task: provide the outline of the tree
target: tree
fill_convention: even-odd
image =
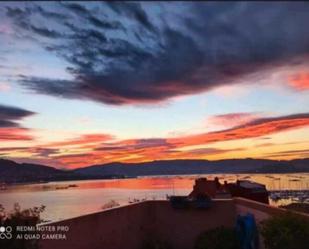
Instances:
[[[238,247],[238,243],[237,239],[236,232],[233,228],[217,227],[219,228],[212,229],[205,232],[200,235],[197,239],[194,249],[237,249]]]
[[[309,223],[308,219],[302,218],[301,216],[291,213],[285,213],[287,214],[275,215],[261,223],[261,233],[264,239],[266,249],[307,249],[309,244]]]

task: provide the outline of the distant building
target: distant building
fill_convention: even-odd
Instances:
[[[207,180],[207,178],[198,178],[195,180],[195,184],[192,191],[189,195],[188,197],[191,198],[195,198],[198,196],[207,195],[208,197],[215,198],[221,184],[219,183],[220,185],[218,185],[218,181],[217,180],[211,181]]]
[[[192,191],[188,197],[191,198],[195,198],[199,196],[207,196],[213,198],[241,197],[268,204],[269,204],[268,196],[268,192],[265,185],[250,181],[246,180],[237,181],[233,183],[227,183],[226,181],[222,185],[217,177],[213,180],[207,180],[207,178],[200,178],[196,179],[195,184]]]
[[[236,183],[229,183],[225,182],[224,187],[224,188],[228,189],[232,196],[235,197],[241,197],[245,198],[264,203],[269,204],[268,193],[268,192],[265,185],[258,183],[246,180],[237,180]]]

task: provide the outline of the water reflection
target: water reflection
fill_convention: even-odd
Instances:
[[[9,187],[5,190],[0,191],[0,204],[3,204],[9,210],[15,202],[19,202],[23,208],[32,207],[38,205],[44,204],[47,208],[42,218],[49,220],[58,220],[72,217],[101,210],[103,205],[111,200],[115,200],[122,205],[126,204],[133,199],[165,199],[166,195],[177,194],[188,194],[192,188],[195,178],[202,176],[192,175],[187,176],[180,176],[148,177],[133,179],[124,179],[81,181],[61,182],[57,182],[23,185],[18,185]],[[246,174],[230,175],[226,174],[212,175],[203,175],[210,179],[218,176],[222,184],[224,180],[230,182],[237,180],[251,180],[265,184],[268,190],[309,190],[309,173],[300,174],[270,174],[266,175],[258,174]],[[270,202],[274,205],[279,205],[286,201],[288,204],[292,200],[283,200],[279,202]]]

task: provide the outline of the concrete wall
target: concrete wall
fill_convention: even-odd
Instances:
[[[273,215],[276,215],[285,213],[287,211],[284,209],[270,206],[266,204],[250,200],[243,198],[234,198],[234,200],[236,208],[236,212],[237,216],[239,214],[243,215],[248,213],[249,212],[253,214],[254,215],[257,222],[260,222],[268,218]],[[309,220],[309,215],[307,214],[302,213],[298,212],[292,212],[299,215],[303,218]]]
[[[232,200],[220,200],[214,201],[213,208],[206,210],[198,210],[194,209],[180,210],[174,210],[168,201],[148,201],[84,216],[58,222],[46,224],[56,226],[68,225],[70,229],[67,234],[67,240],[42,240],[40,243],[41,249],[139,249],[143,241],[149,237],[157,239],[161,241],[168,241],[174,248],[181,249],[192,249],[197,236],[203,231],[220,226],[233,226],[235,223],[235,206]]]
[[[120,249],[140,248],[141,238],[145,237],[150,230],[150,222],[145,222],[151,215],[147,202],[138,204],[117,208],[75,218],[53,223],[46,224],[46,226],[68,226],[70,230],[66,234],[67,240],[40,240],[40,248],[45,249]]]
[[[285,210],[269,206],[265,204],[241,198],[237,198],[226,200],[213,200],[213,206],[207,210],[188,209],[184,210],[177,210],[173,209],[168,201],[148,201],[127,206],[117,208],[58,222],[46,224],[56,226],[69,226],[70,230],[67,234],[67,240],[41,240],[41,249],[139,249],[145,239],[150,238],[168,242],[174,249],[192,249],[195,241],[199,234],[207,230],[220,226],[231,227],[235,225],[237,214],[243,214],[252,213],[258,222],[262,221],[272,215],[286,212]],[[298,213],[304,218],[309,220],[309,215]]]
[[[155,229],[155,233],[158,238],[163,241],[168,241],[175,249],[191,249],[194,247],[194,243],[199,234],[207,230],[221,226],[231,227],[235,225],[236,220],[235,212],[236,212],[234,203],[230,200],[215,200],[211,208],[207,210],[198,210],[194,209],[182,210],[174,210],[168,202],[153,203],[152,208],[155,208],[155,221],[154,225]]]

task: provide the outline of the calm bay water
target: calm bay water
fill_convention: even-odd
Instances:
[[[133,179],[98,180],[84,181],[56,182],[10,186],[8,189],[0,191],[0,202],[7,210],[11,210],[14,203],[18,202],[22,208],[29,208],[35,206],[45,205],[47,210],[42,214],[42,219],[55,221],[78,216],[102,210],[103,205],[112,200],[116,201],[121,205],[128,204],[129,201],[135,199],[166,199],[166,195],[185,195],[191,192],[194,181],[197,176],[161,176],[159,177],[149,177]],[[270,174],[264,175],[260,174],[222,175],[205,175],[208,179],[212,179],[218,176],[222,184],[225,179],[229,182],[244,179],[251,180],[265,184],[268,190],[309,190],[309,173],[299,173],[297,174]],[[292,201],[287,200],[275,203],[271,201],[271,205],[284,204]],[[74,184],[75,186],[67,187]]]

